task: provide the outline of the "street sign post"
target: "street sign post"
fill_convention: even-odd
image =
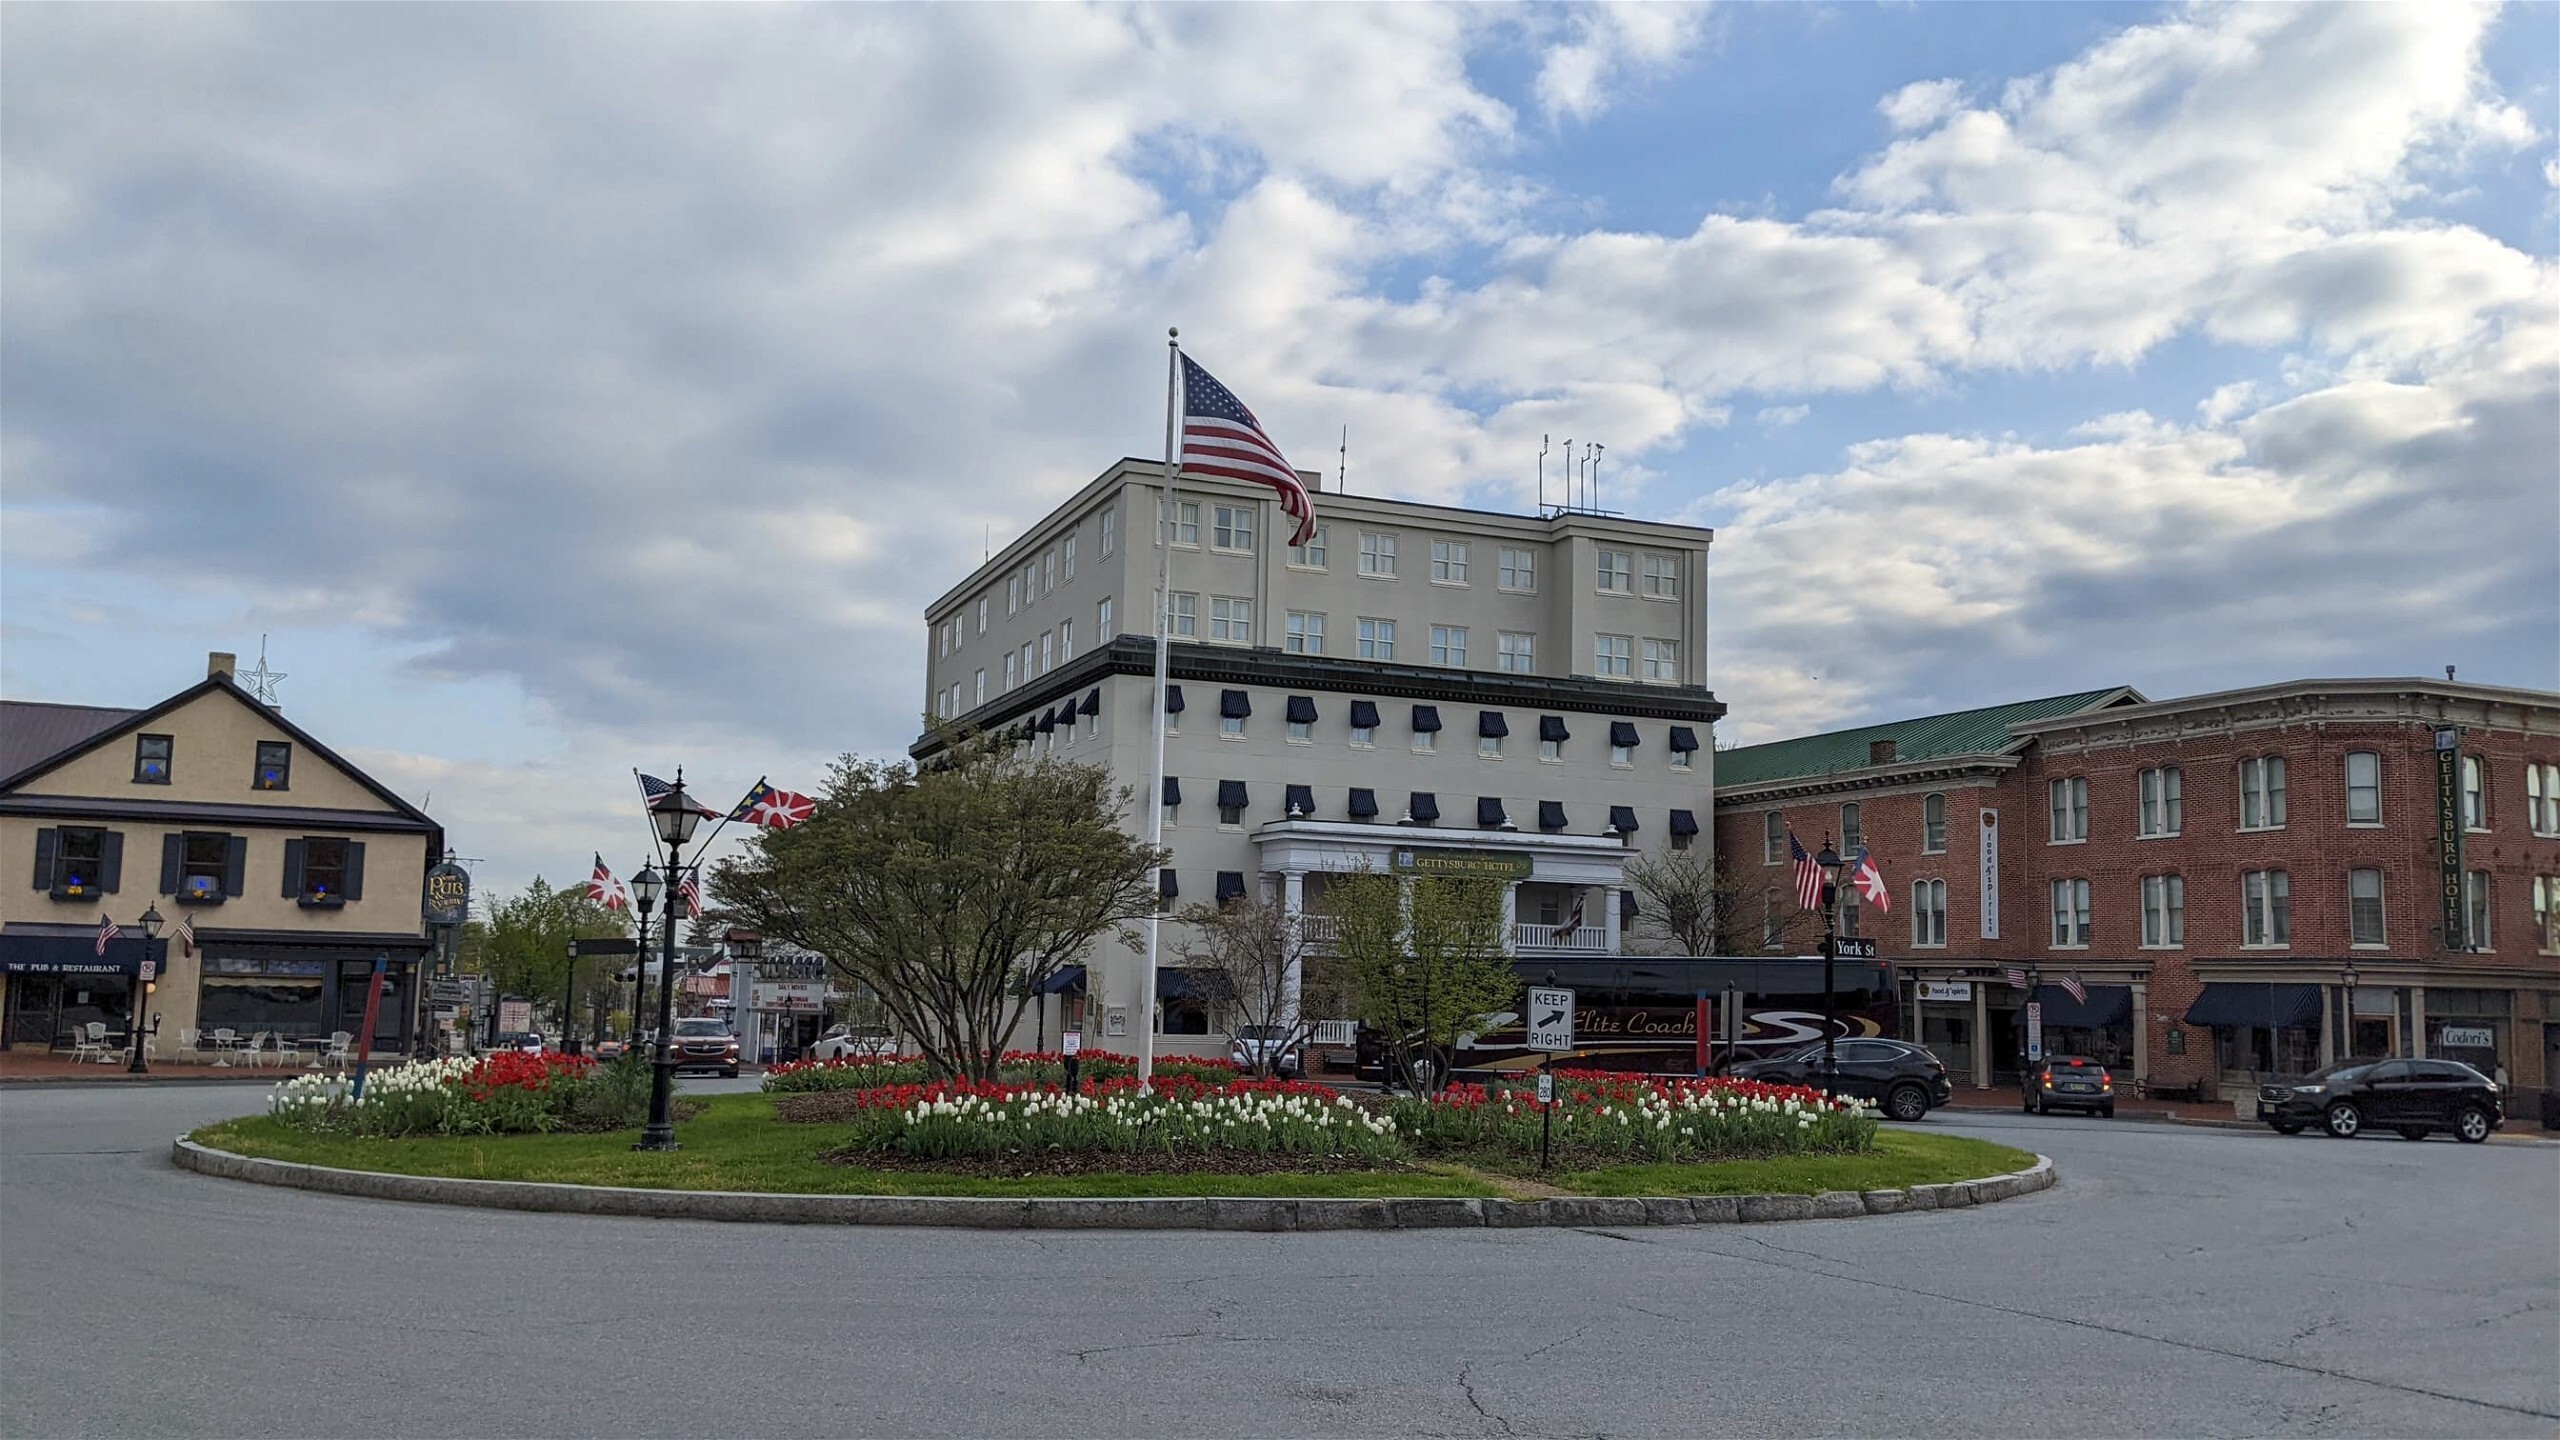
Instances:
[[[1843,937],[1835,937],[1835,954],[1836,958],[1873,960],[1880,957],[1878,940],[1870,937]]]
[[[1524,1018],[1528,1048],[1547,1052],[1543,1059],[1538,1089],[1541,1112],[1541,1169],[1550,1166],[1553,1104],[1552,1061],[1554,1053],[1574,1049],[1575,994],[1571,989],[1554,987],[1529,987],[1526,994],[1527,1013]]]
[[[2044,1055],[2043,1020],[2042,1004],[2031,1000],[2026,1007],[2027,1057],[2030,1063],[2041,1061]]]

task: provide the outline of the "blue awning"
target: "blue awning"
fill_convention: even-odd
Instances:
[[[1412,707],[1412,729],[1419,733],[1438,732],[1442,727],[1440,717],[1436,706],[1417,704]]]
[[[1477,824],[1484,828],[1499,828],[1507,823],[1503,802],[1499,797],[1479,797],[1477,809]]]
[[[1185,710],[1185,702],[1182,686],[1175,684],[1167,684],[1163,711],[1168,714],[1179,714]]]
[[[1640,743],[1640,738],[1636,727],[1632,722],[1620,721],[1611,721],[1611,746],[1634,747]]]
[[[1249,805],[1247,783],[1241,780],[1221,780],[1219,784],[1218,805],[1222,808],[1245,808]]]
[[[2042,1007],[2043,1025],[2048,1028],[2076,1028],[2103,1029],[2126,1022],[2131,1017],[2131,991],[2129,986],[2085,985],[2087,1002],[2076,1000],[2059,985],[2041,984],[2036,987],[2030,998]],[[2012,1029],[2024,1029],[2025,1011],[2022,1004],[2012,1015]]]
[[[1246,884],[1242,872],[1217,871],[1215,890],[1215,898],[1222,905],[1246,894]]]
[[[1675,752],[1694,752],[1700,748],[1694,731],[1690,726],[1670,726],[1668,748]]]
[[[1079,713],[1086,716],[1098,716],[1100,708],[1099,691],[1098,687],[1089,691],[1077,708]]]
[[[1179,777],[1169,775],[1164,778],[1160,804],[1167,806],[1177,806],[1183,803]]]
[[[1415,822],[1427,824],[1436,821],[1440,814],[1435,794],[1431,792],[1410,792],[1408,813]]]
[[[1312,696],[1293,695],[1287,697],[1285,718],[1289,723],[1312,724],[1318,721],[1318,712]]]
[[[1043,995],[1059,994],[1083,990],[1086,984],[1086,968],[1078,963],[1060,967],[1043,980],[1034,992]]]
[[[1540,718],[1540,732],[1539,737],[1542,741],[1561,743],[1571,738],[1564,717],[1553,715],[1547,715]]]
[[[136,930],[124,929],[108,943],[103,958],[96,951],[96,925],[61,925],[44,922],[12,922],[0,934],[0,971],[37,974],[134,974],[146,951],[146,943]]]
[[[1635,810],[1630,806],[1610,806],[1609,826],[1622,834],[1635,833],[1639,827]]]
[[[1375,702],[1364,700],[1355,700],[1350,703],[1349,723],[1352,727],[1373,729],[1379,726],[1380,720]]]
[[[1347,813],[1354,818],[1374,818],[1378,812],[1374,789],[1354,787],[1349,790]]]
[[[1252,712],[1249,692],[1241,689],[1227,689],[1221,691],[1221,717],[1226,718],[1248,718]]]
[[[1179,893],[1176,869],[1167,867],[1159,870],[1159,897],[1167,900],[1178,898]]]
[[[1563,802],[1541,800],[1538,804],[1538,825],[1543,830],[1560,830],[1567,827],[1568,822]]]
[[[1289,815],[1302,818],[1312,816],[1315,812],[1311,786],[1292,784],[1284,786],[1284,812]]]
[[[1688,835],[1693,836],[1699,833],[1699,827],[1693,812],[1687,809],[1671,809],[1669,813],[1669,833],[1673,835]]]
[[[2299,983],[2208,982],[2186,1013],[2186,1023],[2197,1026],[2248,1029],[2263,1028],[2285,1029],[2314,1027],[2320,1014],[2320,990],[2316,985]]]
[[[1489,738],[1503,738],[1508,736],[1507,720],[1502,711],[1480,711],[1479,722],[1479,736]]]
[[[1178,968],[1160,968],[1156,974],[1157,1000],[1186,1000],[1201,996],[1203,989],[1186,970]]]

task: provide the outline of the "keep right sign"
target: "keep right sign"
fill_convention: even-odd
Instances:
[[[1526,1016],[1527,1047],[1534,1050],[1549,1051],[1570,1051],[1573,1047],[1575,996],[1571,989],[1530,987],[1527,992],[1528,1012]]]

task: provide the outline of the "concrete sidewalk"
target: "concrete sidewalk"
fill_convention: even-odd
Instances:
[[[2254,1099],[2251,1103],[2252,1118],[2239,1119],[2232,1102],[2204,1103],[2123,1097],[2116,1101],[2115,1119],[2245,1130],[2264,1130],[2264,1123],[2254,1118]],[[2013,1087],[1984,1089],[1957,1086],[1949,1104],[1938,1108],[1942,1114],[2016,1113],[2022,1111],[2021,1092]],[[2510,1113],[2492,1138],[2543,1139],[2552,1134],[2531,1119]],[[2056,1111],[2056,1115],[2081,1113]]]

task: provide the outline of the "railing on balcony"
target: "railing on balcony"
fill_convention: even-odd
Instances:
[[[1561,926],[1524,923],[1517,926],[1517,948],[1522,951],[1546,951],[1599,954],[1606,953],[1607,937],[1604,928],[1586,923],[1567,931]]]
[[[1309,1044],[1322,1047],[1337,1047],[1354,1045],[1358,1021],[1346,1019],[1317,1021],[1313,1026]]]
[[[1334,917],[1326,915],[1304,914],[1300,919],[1302,939],[1309,945],[1330,944],[1336,937],[1337,929]]]

